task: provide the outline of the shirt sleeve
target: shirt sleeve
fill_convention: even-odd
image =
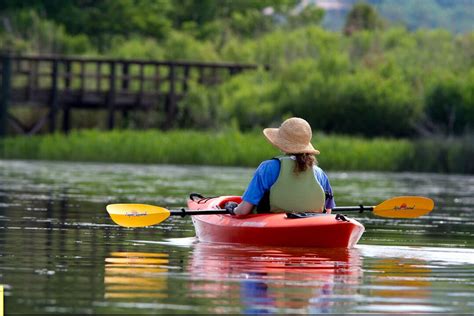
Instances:
[[[329,194],[329,198],[326,198],[325,207],[327,209],[331,209],[335,207],[336,206],[335,201],[333,195],[333,191],[328,178],[324,171],[320,168],[316,166],[314,169],[316,178],[323,189],[327,197]]]
[[[271,186],[275,183],[279,175],[280,167],[280,161],[273,159],[262,162],[256,170],[253,177],[248,186],[242,197],[243,200],[254,205],[258,205],[260,201],[264,195],[266,191],[270,190]]]

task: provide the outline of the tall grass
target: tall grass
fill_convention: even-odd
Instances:
[[[231,130],[222,132],[172,131],[165,132],[154,130],[141,131],[123,130],[105,131],[89,130],[79,130],[66,135],[59,134],[25,137],[26,136],[11,137],[1,140],[2,151],[0,157],[6,159],[31,159],[77,161],[123,162],[138,163],[243,166],[256,167],[262,161],[281,154],[278,150],[268,143],[260,132],[243,133]],[[332,136],[315,133],[312,144],[322,152],[318,157],[319,164],[326,170],[362,170],[393,171],[408,170],[442,172],[474,173],[474,146],[472,140],[442,142],[438,140],[427,140],[413,141],[381,138],[367,139],[345,136]]]

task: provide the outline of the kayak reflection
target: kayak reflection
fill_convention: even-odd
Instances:
[[[113,252],[105,260],[105,272],[104,277],[105,293],[104,297],[108,299],[159,298],[163,298],[167,297],[167,278],[166,278],[168,259],[168,255],[164,253],[125,252]]]
[[[217,299],[223,302],[230,300],[240,300],[243,313],[256,314],[280,312],[303,312],[312,313],[331,312],[335,300],[352,302],[351,297],[357,296],[356,289],[362,276],[361,259],[358,249],[313,249],[273,248],[197,243],[193,252],[189,268],[193,280],[190,284],[193,296]]]

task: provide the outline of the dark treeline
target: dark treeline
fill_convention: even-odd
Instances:
[[[372,136],[412,137],[422,135],[463,135],[474,129],[474,32],[469,27],[459,26],[456,30],[434,29],[417,29],[408,8],[418,9],[412,5],[398,4],[406,26],[394,22],[393,16],[383,17],[374,7],[385,13],[394,11],[395,1],[370,1],[375,7],[353,1],[340,1],[356,5],[348,9],[340,31],[331,31],[321,25],[329,13],[311,4],[296,11],[300,0],[239,0],[105,0],[97,1],[69,0],[55,1],[37,0],[11,1],[5,0],[0,3],[0,45],[4,49],[23,54],[47,53],[128,58],[248,62],[271,66],[270,71],[258,71],[237,76],[216,88],[209,89],[194,83],[186,99],[181,104],[179,119],[175,123],[176,128],[217,128],[230,125],[246,130],[278,123],[286,116],[297,115],[306,118],[315,128],[326,132]],[[427,24],[422,15],[418,15],[420,26],[439,26],[443,20],[456,17],[456,22],[462,24],[472,11],[472,1],[426,1],[422,4],[445,8],[428,18],[431,22]]]

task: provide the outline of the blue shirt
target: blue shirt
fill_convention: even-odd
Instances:
[[[280,171],[280,162],[275,159],[263,161],[256,170],[252,179],[242,197],[243,200],[254,205],[258,205],[266,191],[270,190],[271,186],[275,183],[278,178]],[[331,209],[335,207],[335,202],[332,196],[332,190],[327,176],[322,169],[315,165],[313,168],[316,180],[322,187],[325,193],[329,193],[331,197],[326,199],[325,205],[326,209]]]

